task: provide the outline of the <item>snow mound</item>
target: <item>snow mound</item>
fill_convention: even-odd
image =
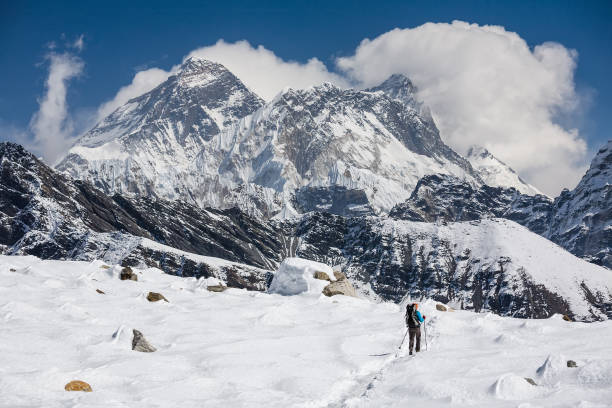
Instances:
[[[323,289],[328,283],[328,281],[314,278],[315,272],[323,272],[327,274],[331,281],[335,280],[332,268],[325,264],[299,258],[286,258],[281,264],[273,279],[268,291],[272,293],[288,296],[306,293],[307,294],[320,295]]]
[[[538,396],[540,392],[537,387],[529,383],[525,378],[512,373],[508,373],[501,376],[491,387],[490,391],[496,398],[506,400],[522,400],[532,398]]]
[[[555,355],[549,355],[543,365],[537,369],[537,373],[540,378],[546,382],[551,383],[555,383],[566,368],[566,361],[560,353]]]

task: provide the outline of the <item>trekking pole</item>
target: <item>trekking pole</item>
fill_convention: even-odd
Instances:
[[[425,342],[426,347],[426,351],[428,351],[427,338],[427,332],[426,328],[427,324],[425,321],[424,326]]]
[[[399,347],[398,346],[398,350],[399,348],[400,350],[403,345],[406,337],[408,333],[409,329],[407,327],[406,332]]]

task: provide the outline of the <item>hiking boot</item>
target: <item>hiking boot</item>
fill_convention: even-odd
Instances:
[[[420,349],[416,349],[417,354],[419,351],[420,353]]]
[[[409,355],[412,355],[414,353],[411,351],[409,351]]]

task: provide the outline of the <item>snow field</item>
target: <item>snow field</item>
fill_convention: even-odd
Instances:
[[[428,318],[429,350],[412,358],[401,352],[396,360],[395,354],[404,332],[402,311],[397,305],[339,296],[329,298],[308,293],[286,296],[232,289],[217,294],[206,290],[207,281],[166,275],[156,269],[137,270],[138,282],[118,280],[119,267],[104,269],[102,262],[42,261],[34,257],[0,257],[0,407],[267,407],[403,407],[415,402],[420,407],[472,406],[483,407],[606,407],[612,400],[612,358],[609,340],[612,334],[612,322],[568,323],[557,316],[544,320],[524,320],[467,312],[437,312],[432,301],[423,302],[420,309]],[[158,352],[142,353],[131,350],[132,329],[139,329]],[[87,381],[93,388],[93,393],[67,392],[62,387],[71,380]],[[147,291],[161,292],[170,302],[151,303],[146,300]],[[578,368],[566,368],[566,359],[576,360]],[[534,378],[537,388],[523,381],[523,377]]]
[[[354,407],[405,407],[408,401],[419,407],[519,407],[523,408],[548,407],[612,407],[612,347],[609,339],[612,332],[612,322],[586,323],[567,323],[559,314],[544,320],[527,320],[502,317],[488,313],[479,314],[463,311],[432,313],[431,302],[421,306],[431,314],[428,324],[429,351],[412,358],[401,358],[390,363],[383,371],[383,377],[368,394],[367,398],[355,397],[348,399],[343,406]],[[571,359],[577,363],[578,368],[568,368],[566,362]],[[538,386],[530,385],[524,378],[532,378]]]
[[[396,305],[374,305],[365,300],[343,297],[283,296],[229,289],[222,293],[207,292],[206,282],[166,275],[156,269],[138,270],[138,282],[118,280],[119,268],[103,269],[103,262],[42,261],[34,257],[1,257],[0,262],[0,320],[3,328],[0,332],[0,407],[143,406],[180,407],[327,406],[331,395],[344,388],[342,381],[373,364],[377,367],[380,359],[367,356],[370,350],[384,350],[392,346],[403,329]],[[159,350],[153,354],[131,351],[132,331],[135,327]],[[92,385],[93,393],[67,393],[62,387],[77,378]],[[147,291],[161,292],[170,302],[151,303],[146,300]],[[370,333],[355,323],[355,314],[367,316]]]

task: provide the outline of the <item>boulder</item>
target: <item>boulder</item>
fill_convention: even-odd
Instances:
[[[96,289],[96,292],[100,294],[105,294],[105,292],[99,289]]]
[[[570,322],[574,321],[572,319],[572,318],[567,315],[563,315],[563,320]]]
[[[120,275],[120,279],[123,280],[130,280],[137,281],[138,279],[137,275],[133,272],[131,268],[129,266],[127,267],[122,268]]]
[[[208,291],[215,292],[222,292],[226,290],[227,288],[226,286],[222,285],[208,285],[207,288]]]
[[[70,382],[65,385],[65,390],[68,391],[75,391],[92,392],[92,390],[91,386],[87,383],[83,381],[77,380],[75,380]]]
[[[343,272],[335,270],[333,273],[335,278],[338,280],[342,280],[347,279],[346,275]]]
[[[132,350],[143,352],[155,352],[157,349],[153,346],[146,340],[141,332],[133,328]]]
[[[534,386],[537,386],[537,383],[531,378],[525,377],[525,380],[530,384]]]
[[[436,304],[436,310],[446,312],[447,310],[447,309],[444,305],[440,304]]]
[[[347,278],[339,280],[332,282],[324,287],[322,292],[324,295],[329,297],[337,295],[342,295],[354,297],[357,297],[356,292],[354,288]]]
[[[100,268],[103,269],[107,269],[105,270],[112,268],[108,265],[101,265]]]
[[[570,368],[576,368],[577,366],[576,362],[572,360],[568,360],[567,363],[567,367]]]
[[[317,279],[322,280],[331,281],[330,277],[329,276],[326,272],[319,271],[315,271],[313,275],[314,278]]]
[[[156,302],[162,300],[169,302],[161,293],[151,292],[149,292],[147,296],[147,300],[151,302]]]

